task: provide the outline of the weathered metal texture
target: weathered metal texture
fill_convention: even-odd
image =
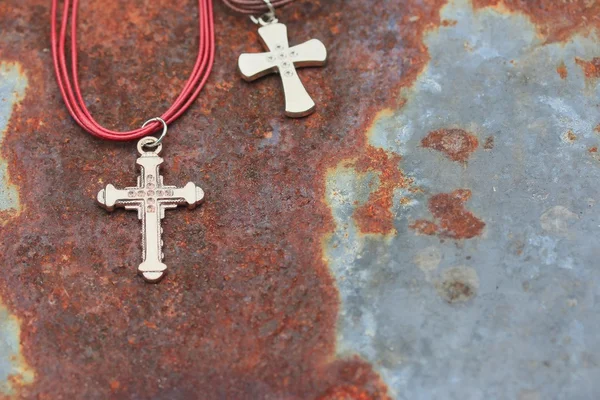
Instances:
[[[218,56],[212,78],[195,106],[172,128],[165,144],[165,180],[198,182],[207,192],[205,205],[191,213],[174,213],[165,220],[165,252],[172,271],[160,285],[148,285],[134,275],[139,259],[137,220],[129,212],[108,216],[93,203],[97,189],[109,181],[132,182],[135,144],[104,143],[83,133],[68,116],[55,85],[48,48],[48,2],[7,0],[0,3],[0,135],[1,297],[7,311],[0,312],[0,390],[6,397],[52,399],[71,398],[410,399],[549,398],[594,399],[599,391],[600,351],[598,219],[600,156],[598,3],[587,1],[391,1],[302,1],[280,12],[293,44],[316,36],[328,46],[331,61],[325,69],[301,70],[301,78],[320,107],[310,118],[294,121],[281,116],[282,94],[276,76],[248,85],[235,74],[235,59],[241,51],[259,51],[254,25],[216,3]],[[192,66],[196,40],[194,1],[82,2],[80,19],[81,80],[92,114],[109,127],[131,128],[160,113],[176,95]]]

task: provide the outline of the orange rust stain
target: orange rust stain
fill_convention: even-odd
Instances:
[[[471,198],[471,191],[467,189],[458,189],[450,193],[443,193],[433,196],[429,201],[429,209],[431,213],[437,221],[437,224],[426,220],[419,220],[410,227],[422,234],[432,235],[437,233],[438,235],[455,239],[470,239],[480,235],[485,227],[485,223],[468,210],[466,210],[464,204]]]
[[[81,235],[83,225],[99,225],[105,214],[89,208],[97,189],[90,178],[124,182],[132,177],[130,168],[116,168],[108,161],[131,156],[129,145],[102,143],[85,136],[69,119],[47,67],[48,56],[37,51],[47,45],[47,31],[35,23],[48,7],[44,0],[33,0],[24,8],[19,0],[0,1],[0,24],[9,38],[1,50],[3,58],[22,60],[37,91],[24,102],[6,137],[10,167],[24,192],[36,194],[25,199],[26,213],[0,232],[0,240],[19,237],[19,241],[0,255],[0,264],[35,266],[13,268],[0,278],[0,295],[32,323],[22,337],[24,350],[42,375],[21,397],[60,398],[81,397],[83,388],[97,397],[109,398],[115,363],[119,363],[120,397],[155,397],[162,393],[180,393],[191,398],[199,389],[238,399],[253,381],[261,384],[257,398],[273,396],[262,391],[277,391],[276,397],[313,398],[343,385],[356,386],[377,399],[385,399],[385,384],[370,365],[354,359],[333,362],[339,305],[337,288],[324,259],[319,239],[333,230],[331,213],[324,202],[326,170],[347,160],[361,159],[368,151],[367,131],[380,108],[398,108],[404,100],[398,98],[401,89],[412,85],[430,59],[422,36],[440,23],[440,9],[447,0],[386,1],[386,6],[373,8],[366,2],[354,1],[357,13],[340,12],[332,2],[322,2],[312,16],[324,42],[337,47],[337,38],[350,45],[336,55],[346,68],[330,74],[305,70],[307,91],[319,98],[319,112],[299,122],[272,115],[281,108],[281,88],[277,84],[248,85],[222,67],[235,63],[236,49],[261,50],[255,35],[238,16],[215,9],[223,29],[216,39],[222,56],[198,102],[179,123],[192,134],[179,136],[181,148],[202,149],[202,171],[172,151],[167,169],[172,176],[202,174],[201,184],[211,188],[213,198],[182,223],[171,222],[171,250],[186,242],[189,250],[181,254],[180,268],[155,290],[154,300],[144,295],[149,289],[134,278],[138,244],[126,227],[138,232],[137,222],[122,213],[110,225],[106,248],[99,252],[94,235]],[[125,41],[113,17],[118,5],[87,2],[81,4],[81,81],[93,115],[107,127],[122,129],[142,123],[138,102],[143,99],[143,109],[160,111],[186,82],[193,60],[196,19],[180,1],[156,0],[140,15],[129,2],[123,19],[143,28],[128,30]],[[69,275],[59,268],[37,269],[55,249],[39,238],[60,243],[62,237],[77,237],[77,247],[69,257]],[[20,151],[22,138],[33,135],[56,151],[56,160],[66,172],[55,176],[31,167],[46,162],[45,152]],[[97,284],[84,291],[72,291],[66,310],[39,296],[56,287],[83,287],[89,282],[91,265]],[[276,128],[256,121],[268,121],[280,127],[282,145],[260,150],[256,143],[260,135],[246,135],[258,126],[263,133]],[[101,337],[124,346],[92,347],[101,357],[60,357],[67,352],[78,354],[89,348],[89,337]],[[419,16],[414,23],[402,23],[396,33],[376,22],[396,16]],[[368,85],[356,85],[344,71],[358,75],[371,72],[379,67],[382,73]],[[170,323],[162,325],[156,311],[157,297],[165,307]],[[270,186],[275,198],[267,198],[252,188]],[[161,346],[150,352],[142,350],[153,344],[152,336],[161,337]],[[166,379],[161,387],[155,378],[167,372],[182,379]],[[299,7],[288,17],[300,22],[306,11]],[[266,221],[268,228],[248,232],[258,219]],[[120,311],[116,313],[95,312],[98,303]],[[44,129],[25,123],[27,117],[47,123]],[[347,31],[352,24],[374,28],[364,31]],[[213,371],[227,371],[228,379],[214,379]],[[85,185],[70,198],[59,194]],[[293,229],[278,223],[270,218],[293,222]],[[346,113],[346,104],[364,104]],[[156,26],[168,26],[173,29],[156,31]],[[53,384],[66,375],[65,385]],[[260,320],[276,321],[271,328]],[[114,78],[129,85],[114,85]],[[39,98],[48,100],[40,109]],[[23,26],[33,27],[23,35]],[[150,86],[147,77],[157,77]]]
[[[114,391],[118,390],[120,387],[120,382],[117,380],[112,379],[109,383],[111,390]]]
[[[568,71],[563,61],[561,61],[561,62],[557,68],[557,72],[561,78],[561,79],[565,80],[568,76]]]
[[[149,328],[155,330],[159,327],[153,322],[149,321],[144,321],[144,325]]]
[[[326,393],[318,398],[318,400],[372,400],[373,398],[370,394],[363,390],[354,386],[344,385],[332,388]]]
[[[336,383],[331,385],[319,395],[314,397],[316,400],[392,400],[387,393],[386,384],[372,370],[369,365],[357,357],[355,357],[345,362],[339,360],[334,362],[330,365],[330,369],[336,374]]]
[[[435,235],[438,231],[438,226],[434,223],[430,221],[424,220],[418,220],[409,227],[413,229],[419,233],[425,235]]]
[[[590,148],[587,150],[591,153],[596,153],[598,152],[598,148],[599,147],[595,146]]]
[[[447,27],[455,26],[457,23],[457,21],[455,20],[442,20],[441,23],[442,26]]]
[[[431,132],[421,141],[421,145],[424,147],[433,149],[441,152],[447,156],[450,160],[461,162],[466,162],[469,157],[478,147],[478,139],[473,135],[462,129],[440,129]]]
[[[565,135],[566,140],[572,143],[573,142],[578,138],[572,130],[569,130]]]
[[[545,0],[534,0],[530,1],[516,0],[473,0],[472,4],[475,9],[487,7],[493,7],[500,12],[524,13],[536,26],[540,35],[549,43],[566,41],[575,34],[587,34],[600,27],[600,2],[587,0],[571,0],[567,1]]]
[[[365,151],[356,161],[350,164],[360,173],[365,173],[369,171],[379,171],[379,186],[377,190],[371,193],[367,202],[363,205],[355,210],[354,218],[359,228],[362,233],[381,234],[390,234],[394,232],[392,207],[393,201],[394,190],[402,187],[406,187],[408,183],[399,167],[401,156],[389,153],[382,149],[368,146]]]
[[[600,78],[600,57],[594,57],[591,61],[587,61],[579,58],[575,58],[576,63],[581,67],[587,79],[595,79]]]
[[[450,237],[458,239],[468,239],[480,235],[485,227],[485,223],[464,208],[464,203],[470,199],[471,195],[471,191],[467,189],[459,189],[449,194],[444,193],[433,196],[429,202],[429,209],[433,216],[439,220],[439,224],[444,234]]]
[[[494,141],[494,136],[491,136],[487,137],[484,143],[483,148],[486,150],[491,150],[493,149],[495,144]]]

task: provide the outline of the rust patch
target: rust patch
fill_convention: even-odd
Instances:
[[[433,216],[439,221],[439,225],[446,236],[457,239],[468,239],[480,235],[483,230],[485,223],[464,208],[464,203],[471,198],[471,191],[467,189],[459,189],[449,194],[444,193],[433,196],[429,202],[429,209]]]
[[[587,61],[579,58],[575,58],[576,63],[581,67],[584,74],[588,79],[595,79],[600,78],[600,57],[596,57],[589,61]]]
[[[376,376],[365,362],[356,357],[354,357],[354,364],[348,365],[344,365],[338,362],[333,364],[339,377],[338,381],[347,383],[332,386],[316,398],[318,400],[391,400],[388,394],[384,383]]]
[[[556,70],[560,77],[560,78],[564,80],[565,79],[568,77],[568,71],[566,66],[564,62],[561,62],[557,68]]]
[[[480,235],[485,227],[485,223],[470,212],[466,210],[464,204],[471,198],[471,191],[467,189],[458,189],[450,193],[443,193],[433,196],[429,201],[428,208],[436,220],[437,223],[424,220],[419,220],[410,226],[421,234],[433,235],[437,234],[443,237],[448,237],[454,239],[470,239]]]
[[[0,230],[0,242],[11,244],[0,253],[0,265],[11,265],[0,278],[0,295],[23,322],[23,355],[36,374],[36,381],[20,390],[22,398],[195,398],[200,391],[210,398],[316,398],[336,388],[355,387],[373,398],[385,398],[385,385],[371,366],[359,359],[334,360],[339,302],[336,285],[323,258],[322,238],[333,230],[333,218],[324,201],[326,171],[351,159],[382,174],[386,193],[386,174],[399,178],[397,160],[369,148],[366,133],[380,110],[401,106],[400,89],[411,85],[430,59],[422,39],[426,30],[439,26],[439,11],[446,1],[383,0],[380,7],[355,0],[341,12],[337,3],[302,0],[284,9],[292,43],[316,36],[336,51],[336,62],[326,72],[301,69],[302,80],[319,105],[318,112],[303,120],[290,120],[281,115],[283,95],[275,77],[265,77],[261,84],[247,84],[231,69],[241,51],[261,51],[255,29],[246,18],[226,10],[221,2],[215,2],[218,58],[209,82],[192,108],[172,128],[174,133],[165,149],[164,173],[177,181],[194,180],[207,191],[207,201],[196,212],[175,215],[165,220],[165,251],[172,273],[160,285],[149,286],[136,278],[135,268],[139,262],[139,226],[133,215],[120,212],[109,219],[93,200],[104,181],[130,182],[136,155],[134,143],[106,143],[86,135],[68,116],[54,80],[48,43],[48,7],[47,0],[0,1],[1,59],[19,61],[28,75],[30,91],[13,115],[1,150],[22,193],[23,213]],[[80,74],[83,94],[93,116],[107,128],[128,129],[139,126],[148,116],[159,115],[175,98],[188,77],[194,61],[197,25],[195,3],[158,0],[143,5],[139,2],[82,2],[80,8]],[[356,85],[356,77],[378,71],[377,77]],[[380,21],[398,20],[395,32]]]
[[[408,186],[406,180],[402,172],[399,168],[401,157],[396,154],[389,153],[379,148],[375,148],[371,146],[367,146],[364,154],[353,163],[348,163],[347,166],[352,166],[360,173],[365,173],[369,171],[377,171],[379,178],[379,186],[377,190],[371,193],[367,202],[363,205],[355,210],[354,214],[354,218],[360,231],[366,234],[390,234],[395,232],[393,224],[394,218],[392,211],[393,197],[395,189]]]
[[[600,124],[598,124],[594,129],[595,132],[599,134],[600,134]]]
[[[362,389],[355,386],[343,385],[342,386],[334,387],[329,390],[321,396],[319,396],[317,400],[372,400],[373,398],[370,394]]]
[[[484,143],[483,148],[488,151],[493,149],[495,144],[495,141],[494,136],[490,136],[488,137],[487,137]]]
[[[457,25],[458,21],[454,20],[442,20],[441,25],[441,26],[446,27],[451,27]]]
[[[598,151],[598,147],[596,146],[594,146],[590,148],[589,147],[588,152],[593,153],[597,153]]]
[[[470,156],[478,147],[478,139],[470,133],[462,129],[440,129],[431,132],[421,141],[421,145],[426,148],[428,148],[442,152],[445,156],[454,161],[462,162],[466,162]]]
[[[418,220],[409,226],[416,231],[420,234],[427,235],[435,235],[438,231],[438,226],[434,223],[430,221],[424,220]]]
[[[576,141],[577,137],[577,136],[572,130],[568,130],[563,136],[564,141],[568,142],[569,143],[573,143]]]
[[[465,301],[473,296],[475,292],[474,293],[473,287],[469,285],[464,282],[457,280],[450,280],[448,281],[444,281],[440,283],[440,290],[443,294],[444,298],[450,303],[453,303],[459,301]]]
[[[454,267],[444,272],[441,279],[436,282],[435,286],[438,293],[445,301],[451,304],[467,302],[474,297],[477,293],[479,285],[479,279],[474,269],[466,267]]]
[[[533,1],[511,0],[473,0],[473,6],[477,9],[487,7],[493,7],[501,12],[524,13],[536,25],[539,33],[549,43],[566,41],[575,34],[587,34],[600,27],[600,2],[587,0],[558,1],[552,0],[537,0]]]

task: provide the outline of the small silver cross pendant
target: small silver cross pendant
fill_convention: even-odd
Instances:
[[[297,75],[296,67],[324,66],[327,58],[327,51],[323,43],[316,38],[289,48],[287,28],[284,24],[274,22],[265,25],[258,29],[261,40],[268,52],[263,53],[241,54],[238,60],[238,67],[245,81],[252,81],[271,73],[279,73],[283,84],[285,99],[285,114],[289,117],[297,118],[309,115],[315,110],[315,104]]]
[[[204,196],[203,190],[190,181],[182,188],[164,185],[163,178],[160,174],[159,167],[164,161],[159,155],[163,145],[158,144],[153,151],[145,151],[145,146],[156,144],[157,139],[153,137],[145,137],[138,142],[138,151],[141,155],[135,163],[140,167],[140,175],[137,179],[137,186],[118,189],[110,183],[99,192],[97,197],[98,203],[108,211],[112,211],[117,207],[137,211],[138,217],[142,223],[142,238],[143,262],[138,266],[138,271],[147,282],[158,282],[164,277],[167,267],[163,262],[164,256],[162,249],[163,243],[161,238],[162,232],[161,221],[165,216],[165,210],[175,208],[181,205],[187,205],[189,209],[195,208],[202,200]]]

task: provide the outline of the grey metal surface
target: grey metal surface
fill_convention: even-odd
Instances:
[[[341,165],[328,178],[327,196],[338,228],[328,243],[328,261],[339,285],[343,303],[338,326],[338,355],[359,354],[372,363],[388,385],[395,399],[597,399],[600,395],[600,204],[600,161],[589,149],[600,144],[600,134],[593,130],[600,121],[600,85],[586,80],[574,57],[590,59],[600,54],[597,37],[575,37],[567,43],[543,44],[531,22],[524,16],[502,14],[492,9],[474,10],[464,1],[452,1],[442,11],[443,18],[457,21],[454,26],[443,27],[424,38],[432,60],[412,88],[400,94],[407,101],[404,107],[378,119],[369,135],[371,145],[402,155],[401,168],[423,189],[424,194],[396,193],[394,208],[396,235],[361,235],[352,217],[354,210],[366,201],[376,178]],[[453,191],[465,187],[473,192],[465,207],[486,223],[482,236],[460,241],[415,234],[409,226],[417,219],[430,217],[426,202],[430,194]],[[421,147],[421,140],[432,130],[453,127],[471,131],[483,143],[491,135],[494,145],[489,151],[479,147],[465,164],[452,161],[439,152]],[[448,292],[444,279],[454,279],[472,289],[462,298]],[[563,80],[555,68],[564,61],[569,75]],[[410,196],[410,204],[399,204],[401,196]],[[569,140],[568,132],[572,131],[576,139]]]
[[[2,143],[3,137],[8,125],[8,123],[14,107],[23,97],[27,84],[27,80],[20,70],[17,65],[4,62],[0,64],[0,146]],[[18,210],[18,193],[14,186],[8,181],[6,162],[0,156],[0,211]]]
[[[32,382],[34,378],[34,373],[29,367],[21,354],[20,339],[20,320],[10,313],[4,305],[0,302],[0,395],[11,396],[15,394],[14,386],[15,382],[26,384]],[[28,81],[16,64],[0,63],[0,146],[2,143],[4,134],[14,107],[22,99]],[[15,187],[9,181],[6,162],[0,156],[0,212],[15,214],[20,213],[19,194]],[[4,223],[0,218],[0,230]]]

